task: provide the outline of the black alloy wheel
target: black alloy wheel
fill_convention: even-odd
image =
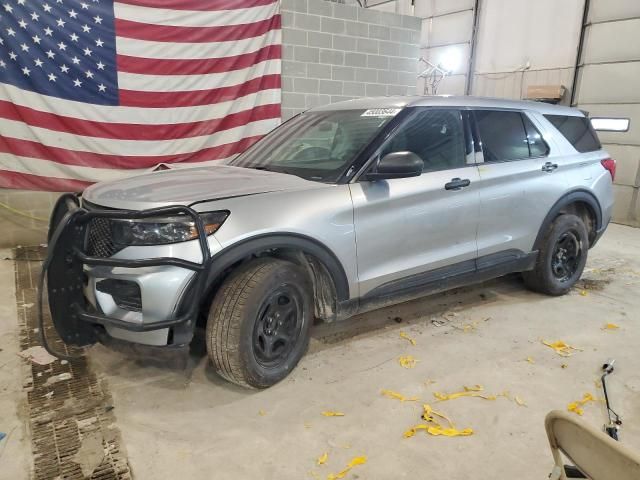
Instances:
[[[566,294],[578,281],[586,264],[589,246],[589,234],[582,218],[576,215],[566,213],[558,216],[545,230],[541,240],[535,247],[536,251],[536,261],[532,270],[523,272],[523,277],[526,285],[532,290],[554,296]]]
[[[253,349],[256,360],[265,368],[276,368],[287,359],[297,343],[301,333],[304,320],[302,295],[295,286],[286,284],[280,286],[267,297],[259,310],[258,318],[255,324],[253,335]]]
[[[551,260],[551,268],[554,276],[561,282],[566,282],[572,278],[576,272],[581,262],[582,250],[582,246],[578,236],[578,231],[570,230],[560,236],[555,246]]]

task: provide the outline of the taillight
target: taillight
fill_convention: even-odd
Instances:
[[[616,162],[614,159],[608,158],[601,160],[602,167],[603,166],[610,174],[613,182],[614,178],[615,180],[616,168]]]

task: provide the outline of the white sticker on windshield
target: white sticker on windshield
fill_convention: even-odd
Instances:
[[[360,116],[365,117],[385,117],[394,116],[398,114],[401,110],[400,108],[378,108],[374,109],[368,109]]]

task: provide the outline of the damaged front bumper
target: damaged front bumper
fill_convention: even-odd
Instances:
[[[190,342],[205,284],[211,253],[203,221],[196,211],[186,206],[172,206],[135,211],[83,208],[77,195],[65,194],[58,200],[51,217],[48,254],[43,265],[43,275],[46,279],[49,308],[54,326],[60,337],[67,344],[82,346],[93,344],[105,335],[123,340],[150,345],[182,346]],[[174,245],[142,248],[152,254],[151,258],[129,258],[125,250],[114,256],[92,256],[87,248],[90,226],[97,219],[118,219],[135,220],[168,215],[184,215],[192,218],[198,234],[197,240],[186,242],[176,249]],[[178,251],[189,251],[188,259],[166,254]]]

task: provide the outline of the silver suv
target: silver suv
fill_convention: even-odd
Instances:
[[[580,110],[547,104],[467,97],[388,97],[355,100],[313,109],[290,119],[234,159],[218,166],[174,169],[91,186],[79,195],[62,195],[51,217],[49,255],[45,263],[50,312],[62,340],[80,346],[115,339],[166,349],[188,347],[199,319],[206,322],[207,352],[221,376],[243,386],[265,388],[283,379],[296,365],[307,348],[310,328],[315,318],[330,322],[427,294],[520,271],[528,288],[556,296],[569,291],[583,271],[589,248],[595,244],[611,218],[615,162],[603,151],[590,122]]]

